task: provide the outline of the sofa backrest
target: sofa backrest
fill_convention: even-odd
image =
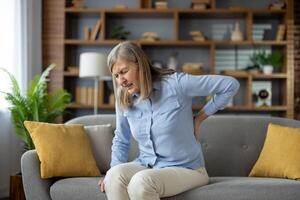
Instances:
[[[200,143],[201,143],[205,160],[205,163],[209,176],[247,176],[258,158],[265,140],[268,125],[270,122],[281,125],[293,127],[300,127],[300,121],[289,119],[275,117],[263,116],[233,115],[214,115],[205,120],[200,129]],[[80,123],[86,125],[111,124],[114,131],[115,127],[115,115],[106,115],[90,115],[76,118],[67,122],[68,123]],[[97,164],[102,172],[106,172],[109,167],[111,152],[106,152],[106,159]],[[132,138],[132,144],[130,152],[129,160],[133,160],[138,155],[138,148],[136,143]]]
[[[208,173],[211,176],[248,176],[258,157],[262,149],[265,139],[269,122],[276,124],[293,127],[300,127],[300,121],[289,119],[275,117],[263,116],[225,115],[227,116],[217,115],[206,119],[200,129],[201,139],[201,143]]]

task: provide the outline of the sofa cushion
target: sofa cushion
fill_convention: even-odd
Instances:
[[[113,135],[112,127],[111,124],[105,124],[103,125],[98,125],[86,126],[84,127],[89,137],[91,144],[93,152],[97,165],[103,175],[110,167],[111,155],[111,150]]]
[[[267,178],[245,177],[210,177],[209,184],[189,191],[183,193],[176,196],[176,200],[229,200],[284,200],[294,200],[299,198],[300,194],[300,182],[292,180],[285,179]]]
[[[173,197],[161,198],[164,200],[254,200],[296,200],[300,195],[300,182],[292,180],[271,178],[240,177],[210,177],[210,181],[208,185],[193,189]],[[105,194],[100,192],[97,185],[99,178],[90,177],[88,178],[69,178],[60,180],[56,182],[51,186],[50,192],[52,200],[69,200],[67,199],[79,200],[83,199],[87,200],[106,199]]]
[[[52,200],[106,200],[106,198],[105,193],[100,192],[99,189],[98,185],[99,177],[77,177],[75,178],[70,178],[62,179],[57,181],[51,186],[50,191],[50,195]]]
[[[273,124],[269,124],[266,139],[261,153],[256,163],[251,171],[249,176],[269,177],[273,177],[295,179],[300,179],[300,128],[292,128]]]
[[[41,177],[44,178],[58,177],[83,176],[99,176],[100,173],[93,155],[89,139],[82,125],[48,124],[50,123],[35,122],[25,121],[24,124],[31,136],[37,151],[38,156],[41,163],[40,167]]]

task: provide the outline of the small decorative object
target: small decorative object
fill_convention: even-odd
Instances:
[[[193,36],[192,37],[192,40],[197,41],[205,41],[205,37],[201,31],[190,31],[189,35]]]
[[[156,1],[155,4],[155,8],[158,9],[168,9],[168,2],[164,0],[158,0],[160,1]]]
[[[148,7],[148,9],[151,8],[152,8],[152,0],[144,0],[142,1],[141,2],[141,8],[147,9]]]
[[[256,107],[265,106],[271,106],[271,102],[272,94],[271,96],[272,86],[271,81],[253,81],[252,86],[252,92],[253,102]]]
[[[176,52],[172,54],[169,58],[167,65],[168,68],[175,70],[177,69],[178,63],[177,57],[178,53]]]
[[[116,9],[127,9],[127,6],[122,4],[117,4],[113,7]]]
[[[203,10],[208,8],[210,4],[210,0],[192,0],[191,4],[191,8],[197,10]]]
[[[277,33],[276,36],[276,41],[280,41],[284,40],[285,32],[286,32],[286,28],[284,24],[280,24],[278,27]]]
[[[201,63],[184,63],[184,65],[182,67],[182,71],[187,73],[190,74],[195,75],[199,75],[203,74],[203,64]]]
[[[155,41],[160,40],[160,39],[157,32],[145,32],[142,34],[142,38],[140,39],[150,41]]]
[[[231,40],[234,41],[242,41],[243,39],[243,35],[241,31],[240,30],[238,21],[237,23],[236,21],[234,29],[231,34]]]
[[[269,9],[272,10],[282,10],[285,6],[285,2],[283,1],[278,1],[273,3],[272,2],[269,6]]]
[[[74,8],[85,8],[85,1],[83,0],[73,0],[72,3]]]
[[[115,27],[114,27],[112,31],[111,36],[112,39],[116,39],[127,40],[127,39],[130,34],[130,32],[125,30],[124,31],[124,26],[117,26]]]
[[[259,91],[258,94],[258,98],[261,99],[262,103],[263,102],[261,106],[268,106],[266,102],[266,101],[269,96],[269,92],[265,89],[263,89]]]

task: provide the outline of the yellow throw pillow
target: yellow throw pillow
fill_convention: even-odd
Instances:
[[[74,124],[72,125],[43,123],[39,122],[25,121],[24,124],[31,136],[37,152],[40,162],[41,176],[42,178],[61,177],[86,176],[99,176],[100,172],[96,164],[96,162],[93,156],[92,150],[89,139],[84,129],[84,125]]]
[[[256,163],[248,176],[265,177],[287,178],[290,179],[300,179],[300,128],[296,128],[286,127],[278,125],[273,124],[269,124],[267,134],[263,148],[259,157]]]

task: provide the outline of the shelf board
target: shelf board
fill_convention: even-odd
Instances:
[[[107,46],[111,45],[115,45],[119,43],[121,41],[117,40],[91,40],[75,39],[65,39],[64,42],[67,45],[109,45]]]
[[[96,8],[65,8],[65,12],[68,13],[99,13],[103,11],[104,11],[104,9]]]
[[[93,109],[94,107],[92,106],[80,104],[80,103],[73,102],[71,103],[66,107],[69,109]],[[113,105],[107,104],[103,104],[99,106],[98,105],[98,109],[113,109],[116,107]]]
[[[241,46],[245,46],[262,45],[271,45],[282,46],[287,45],[287,42],[285,41],[275,41],[271,40],[265,41],[248,41],[244,40],[246,41],[212,41],[212,44],[215,44],[217,46],[236,46],[234,45]]]
[[[287,74],[285,73],[275,73],[268,75],[261,73],[254,73],[243,71],[239,72],[238,70],[235,74],[234,70],[232,73],[231,71],[229,72],[220,73],[220,75],[224,75],[231,76],[237,78],[248,78],[252,77],[254,79],[285,79],[287,78]]]
[[[261,111],[275,112],[282,111],[282,112],[287,111],[287,106],[269,106],[263,107],[247,106],[229,106],[231,107],[227,107],[223,110],[228,111],[248,111],[252,112]],[[193,110],[198,110],[203,108],[203,106],[193,106]]]
[[[283,111],[287,111],[287,106],[275,106],[257,107],[251,106],[253,107],[245,106],[235,106],[231,107],[226,107],[225,110],[228,111],[263,111],[274,112]],[[81,105],[83,104],[76,103],[72,103],[67,107],[70,109],[93,109],[93,106]],[[100,106],[99,105],[98,109],[114,109],[115,107],[114,105],[104,104]],[[193,110],[197,110],[203,108],[203,106],[193,106],[192,108]]]
[[[232,106],[234,107],[229,107],[225,108],[225,110],[232,111],[267,111],[272,112],[283,111],[287,111],[287,106],[268,106],[260,107],[250,106],[252,107],[246,106]]]
[[[275,13],[282,14],[286,13],[286,9],[279,10],[259,9],[249,9],[245,8],[239,9],[227,9],[223,8],[215,9],[206,9],[202,10],[179,8],[160,9],[150,8],[143,9],[137,8],[119,9],[109,8],[65,8],[65,12],[68,13],[98,13],[102,12],[111,13],[172,13],[177,12],[185,14],[192,13],[204,13],[219,14],[217,13],[223,14],[244,13],[253,12],[254,14],[258,14]]]
[[[263,74],[252,74],[253,79],[285,79],[287,78],[287,74],[285,73],[274,73],[269,75]]]
[[[136,39],[138,40],[130,40],[133,42],[139,43],[139,44],[147,46],[155,45],[178,46],[207,46],[211,45],[222,46],[242,46],[249,45],[247,46],[258,45],[275,45],[282,46],[287,45],[287,41],[236,41],[238,42],[232,41],[216,41],[208,40],[201,42],[202,41],[184,40],[169,40],[153,41],[155,42],[142,40]],[[72,39],[65,39],[64,42],[67,45],[105,45],[109,46],[111,45],[115,45],[123,41],[124,40],[116,40],[112,39],[102,40],[94,40]]]
[[[144,46],[166,45],[167,46],[207,46],[211,45],[211,42],[209,41],[202,41],[204,42],[189,40],[181,41],[177,40],[163,41],[157,41],[153,42],[149,41],[144,41],[140,40],[139,43]]]

